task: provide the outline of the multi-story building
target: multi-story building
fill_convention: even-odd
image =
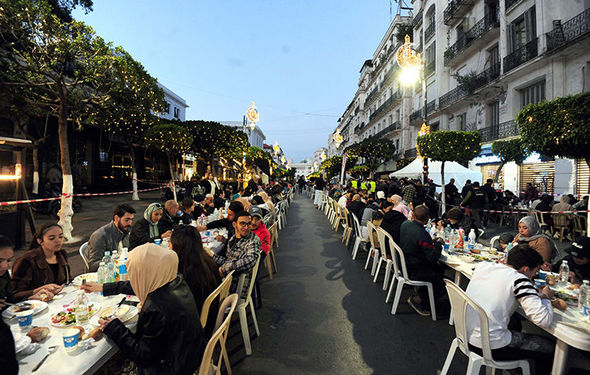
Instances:
[[[313,162],[310,160],[303,160],[303,161],[296,163],[290,163],[291,167],[296,169],[296,173],[295,174],[297,179],[300,176],[306,177],[312,173],[313,173]]]
[[[403,91],[394,80],[388,85],[392,71],[399,70],[393,56],[389,56],[387,46],[394,29],[407,21],[405,17],[396,16],[371,60],[364,62],[358,90],[353,101],[340,119],[338,127],[349,144],[370,136],[386,137],[399,142],[398,150],[406,157],[415,156],[415,140],[423,118],[424,94],[427,99],[426,109],[431,130],[478,130],[483,136],[482,154],[471,163],[471,167],[481,170],[484,180],[493,176],[500,162],[491,153],[491,143],[495,140],[518,136],[518,129],[514,120],[519,111],[528,104],[588,91],[590,84],[590,5],[583,1],[522,0],[415,0],[412,20],[414,47],[423,55],[426,86],[425,94],[419,82]],[[519,192],[527,182],[532,182],[542,191],[553,193],[586,192],[589,172],[584,162],[566,159],[549,160],[536,154],[521,165],[507,163],[500,177],[501,187]],[[354,138],[348,128],[355,118],[354,112],[358,107],[361,114],[355,125]]]
[[[315,165],[320,166],[323,160],[328,157],[328,152],[327,148],[323,147],[321,147],[314,151],[312,162],[312,165]],[[324,155],[323,157],[321,156]]]
[[[158,85],[164,92],[164,97],[168,105],[164,112],[159,114],[160,117],[165,119],[172,120],[176,120],[185,121],[186,110],[189,106],[186,104],[185,100],[169,89],[159,82],[158,81]]]
[[[253,130],[247,129],[248,138],[250,146],[258,147],[262,149],[264,142],[266,138],[260,127],[256,125]],[[239,121],[219,121],[223,125],[234,127],[239,129],[237,130],[243,130],[243,123]]]

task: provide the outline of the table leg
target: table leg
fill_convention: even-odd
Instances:
[[[565,373],[567,363],[567,359],[569,347],[566,343],[559,339],[557,339],[554,356],[553,364],[551,374],[554,375],[561,375]]]
[[[459,270],[455,270],[455,278],[454,280],[455,284],[460,285],[461,278],[461,274]],[[453,314],[452,307],[450,312],[449,319],[449,325],[454,325]]]

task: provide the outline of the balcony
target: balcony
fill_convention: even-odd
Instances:
[[[546,34],[547,44],[547,54],[554,52],[557,49],[568,45],[586,36],[590,33],[590,8],[589,8],[566,22],[556,27],[551,31]]]
[[[409,120],[411,123],[415,121],[420,118],[421,118],[422,109],[420,109],[413,112],[409,115]]]
[[[389,98],[370,115],[370,122],[384,114],[388,109],[392,107],[393,104],[396,100],[401,98],[401,94],[397,91]]]
[[[508,11],[510,7],[511,7],[520,0],[505,0],[505,8],[506,12]]]
[[[509,137],[514,136],[518,136],[519,132],[518,127],[514,121],[515,120],[511,120],[500,124],[477,130],[481,133],[483,143],[491,142],[492,141]]]
[[[395,130],[401,129],[400,123],[396,121],[387,127],[383,129],[374,135],[373,138],[374,138],[378,139],[383,137],[385,135]]]
[[[417,157],[417,149],[415,148],[411,148],[413,149],[406,150],[404,153],[404,158],[413,158]]]
[[[377,94],[378,88],[379,87],[375,87],[367,96],[365,103],[367,103],[371,102],[372,99],[374,99],[376,92]]]
[[[469,10],[473,6],[474,2],[473,0],[453,0],[449,2],[449,5],[445,9],[443,13],[444,25],[450,25],[454,21],[464,16]]]
[[[508,55],[503,59],[504,65],[504,74],[528,61],[532,59],[538,55],[537,38],[536,38],[531,41]]]
[[[426,109],[427,111],[427,115],[429,115],[433,113],[436,109],[436,99],[433,100],[427,103]]]
[[[425,29],[424,34],[424,40],[425,44],[433,35],[435,30],[435,22],[433,22]]]
[[[422,23],[423,11],[423,9],[419,9],[421,10],[413,17],[412,22],[412,26],[415,28],[420,24]]]
[[[436,71],[436,62],[437,61],[433,60],[429,62],[428,62],[425,67],[425,75],[428,76]]]
[[[445,65],[449,65],[449,63],[460,55],[470,47],[476,44],[475,42],[483,37],[488,32],[493,29],[499,28],[499,22],[496,14],[490,14],[479,21],[456,41],[456,42],[445,51],[444,56],[444,61]]]
[[[456,102],[468,94],[467,90],[461,84],[443,95],[439,99],[439,107],[444,108]]]

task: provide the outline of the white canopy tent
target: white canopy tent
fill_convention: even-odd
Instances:
[[[445,162],[445,169],[444,173],[445,177],[445,185],[449,182],[451,178],[455,178],[455,186],[460,190],[465,185],[465,181],[468,180],[482,182],[482,176],[481,172],[474,171],[464,167],[460,164],[456,162]],[[391,173],[389,176],[399,178],[422,178],[423,170],[423,160],[419,157],[405,167],[397,171]],[[441,185],[441,163],[443,162],[429,160],[428,165],[428,177],[434,181],[437,185]]]

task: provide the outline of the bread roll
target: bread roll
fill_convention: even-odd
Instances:
[[[553,307],[563,311],[567,309],[567,303],[562,299],[558,298],[552,301],[552,305]]]
[[[49,334],[49,328],[45,327],[33,327],[26,335],[30,337],[32,342],[37,343],[43,341]]]
[[[100,340],[102,338],[103,332],[101,328],[99,327],[95,328],[88,334],[88,337],[92,338],[96,341]]]
[[[71,328],[78,329],[79,331],[79,340],[82,340],[85,332],[84,328],[80,326],[74,326]]]

